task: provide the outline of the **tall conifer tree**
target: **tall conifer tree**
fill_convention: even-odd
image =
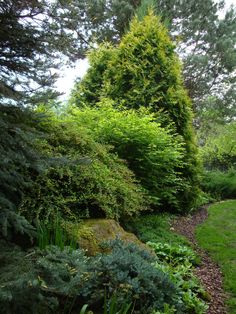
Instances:
[[[180,170],[183,174],[181,179],[186,180],[186,189],[182,196],[183,206],[191,208],[196,199],[198,192],[198,170],[197,152],[192,125],[192,115],[191,102],[183,85],[180,63],[174,49],[175,47],[170,38],[166,29],[157,17],[151,13],[140,22],[135,18],[131,24],[130,31],[123,37],[118,47],[114,48],[104,45],[92,52],[90,56],[90,62],[91,66],[87,74],[74,90],[72,98],[79,106],[83,104],[91,105],[95,105],[98,100],[104,97],[110,98],[119,106],[137,109],[142,106],[149,107],[152,111],[157,112],[161,111],[163,116],[171,123],[174,124],[176,130],[184,139],[186,152],[185,159],[185,168]]]

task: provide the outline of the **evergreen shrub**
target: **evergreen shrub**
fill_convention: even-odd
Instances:
[[[29,221],[42,220],[46,223],[58,218],[76,221],[80,218],[97,217],[112,218],[117,219],[135,214],[147,208],[144,199],[143,190],[134,177],[133,173],[128,169],[125,163],[114,154],[110,152],[110,147],[97,143],[93,138],[92,134],[88,134],[85,128],[82,128],[72,121],[58,118],[51,114],[51,117],[44,121],[41,126],[45,136],[42,145],[43,150],[49,161],[48,167],[44,173],[36,178],[34,187],[22,202],[20,210]]]
[[[169,277],[162,271],[156,271],[155,267],[151,263],[155,261],[155,257],[148,252],[144,251],[133,244],[126,244],[118,239],[108,243],[108,247],[113,250],[108,254],[98,255],[93,261],[92,267],[93,269],[93,275],[90,280],[91,300],[98,300],[99,296],[98,292],[104,290],[104,288],[110,293],[116,292],[118,304],[122,304],[129,301],[134,301],[134,313],[150,313],[155,309],[163,310],[165,305],[165,304],[174,305],[180,311],[184,311],[184,307],[176,302],[177,298],[178,290],[175,285],[171,282]]]
[[[118,239],[106,243],[107,253],[88,258],[81,249],[76,250],[66,247],[62,250],[56,246],[49,246],[44,250],[32,250],[26,253],[15,246],[0,242],[0,263],[2,271],[0,277],[0,300],[3,313],[12,314],[21,312],[38,314],[45,313],[70,313],[79,309],[85,304],[96,314],[106,313],[104,308],[109,309],[115,301],[116,308],[124,308],[124,304],[128,305],[132,304],[132,311],[137,314],[158,312],[165,313],[167,308],[173,309],[175,313],[186,313],[204,314],[207,306],[203,303],[204,292],[193,274],[192,263],[196,260],[190,249],[180,247],[178,248],[156,243],[150,244],[157,253],[156,257],[132,244],[126,244]]]
[[[158,18],[150,12],[141,22],[135,19],[131,23],[130,30],[121,40],[120,44],[116,47],[112,47],[109,45],[104,45],[91,52],[89,56],[89,61],[91,66],[87,74],[81,82],[77,83],[72,95],[71,101],[80,107],[84,105],[94,106],[105,97],[114,100],[114,107],[119,107],[137,109],[143,106],[149,108],[154,112],[161,111],[165,118],[162,126],[166,126],[166,121],[173,123],[177,133],[183,137],[185,151],[184,158],[184,166],[182,169],[182,179],[187,182],[184,190],[179,195],[179,199],[182,204],[183,211],[187,211],[198,205],[199,187],[199,161],[197,155],[197,149],[192,124],[192,115],[191,102],[183,85],[180,62],[174,50],[175,48],[168,35],[167,31]]]
[[[56,313],[59,305],[57,298],[49,293],[45,294],[42,281],[35,267],[35,261],[37,258],[36,252],[34,251],[27,252],[23,251],[17,246],[5,241],[0,240],[0,266],[1,270],[0,275],[0,301],[1,307],[0,312],[6,314],[12,314],[23,313],[27,314]]]
[[[1,131],[0,138],[0,216],[0,233],[5,237],[12,237],[14,233],[25,233],[31,236],[34,234],[34,229],[25,218],[18,213],[18,208],[22,201],[25,192],[33,187],[33,180],[43,171],[44,163],[40,152],[37,143],[41,135],[36,129],[40,117],[28,110],[15,107],[0,105],[0,127]]]
[[[167,275],[150,264],[156,258],[132,244],[126,245],[118,239],[107,244],[109,248],[109,253],[92,257],[86,257],[83,251],[66,248],[62,250],[55,246],[51,246],[42,251],[33,251],[29,254],[21,252],[4,268],[5,273],[1,275],[1,283],[0,297],[2,309],[6,313],[16,314],[19,308],[26,313],[59,313],[70,313],[75,309],[81,308],[83,304],[88,304],[90,309],[97,313],[103,313],[104,299],[106,294],[107,306],[112,300],[112,296],[116,295],[116,305],[121,308],[123,304],[133,303],[135,313],[152,313],[153,309],[163,310],[166,304],[173,306],[181,312],[178,313],[184,313],[184,306],[177,303],[178,290]]]
[[[0,163],[0,231],[6,238],[18,234],[14,239],[19,239],[19,233],[26,233],[31,236],[35,236],[35,230],[33,226],[44,225],[54,225],[53,220],[61,219],[76,220],[81,217],[106,217],[117,219],[135,214],[147,208],[147,203],[144,199],[144,192],[125,162],[112,153],[109,146],[97,143],[87,131],[71,121],[67,121],[58,118],[53,114],[42,108],[35,112],[14,107],[0,107],[0,124],[1,128],[0,145],[1,158]]]

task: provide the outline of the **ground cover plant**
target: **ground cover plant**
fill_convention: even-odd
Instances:
[[[162,269],[164,272],[169,274],[175,284],[177,284],[180,290],[179,300],[185,304],[186,308],[186,312],[189,311],[195,313],[205,313],[207,310],[206,302],[208,301],[208,296],[200,284],[199,281],[193,273],[194,267],[199,264],[200,260],[198,256],[194,252],[189,241],[184,237],[176,233],[170,223],[179,217],[165,213],[161,213],[157,215],[151,214],[133,219],[125,224],[129,231],[134,232],[142,241],[147,243],[154,250],[157,257],[157,261],[154,264],[157,269]],[[165,313],[175,313],[175,309],[167,309]]]
[[[236,258],[235,241],[236,227],[235,223],[236,217],[236,201],[228,200],[229,201],[220,202],[210,206],[208,209],[209,217],[204,223],[197,228],[196,235],[200,246],[207,250],[215,261],[220,265],[224,278],[224,286],[228,296],[227,304],[228,304],[229,313],[235,313],[236,309]]]
[[[106,244],[108,250],[107,254],[100,254],[94,257],[87,257],[81,249],[73,250],[67,246],[62,250],[56,246],[50,246],[43,250],[33,250],[25,252],[16,247],[9,248],[6,243],[1,242],[1,249],[0,261],[3,272],[0,277],[1,288],[0,293],[1,306],[5,313],[16,313],[20,310],[26,313],[70,313],[75,309],[82,308],[84,303],[96,314],[105,313],[104,305],[108,311],[113,307],[124,309],[124,304],[132,305],[131,312],[138,313],[149,313],[158,312],[167,314],[168,308],[177,313],[194,313],[199,314],[203,313],[204,305],[200,297],[200,288],[190,275],[190,268],[185,263],[185,267],[175,269],[169,264],[160,263],[162,254],[172,258],[164,245],[157,244],[151,244],[158,253],[158,257],[132,244],[126,244],[117,239]],[[189,249],[189,259],[185,249],[175,249],[176,258],[179,262],[183,256],[188,263],[192,262],[192,254]],[[194,294],[198,290],[198,299]]]
[[[194,267],[199,261],[196,255],[191,248],[181,245],[172,245],[165,243],[148,242],[147,244],[154,250],[157,256],[158,260],[154,264],[156,268],[162,270],[166,273],[170,275],[171,279],[179,288],[180,292],[178,298],[179,298],[179,302],[183,302],[186,308],[185,312],[202,313],[206,313],[208,307],[203,299],[207,300],[207,296],[204,290],[201,286],[199,281],[193,273]]]
[[[180,245],[189,246],[190,244],[186,238],[174,232],[174,230],[171,225],[171,223],[174,219],[178,219],[175,217],[177,216],[164,212],[157,214],[151,214],[143,215],[140,217],[134,218],[128,221],[122,222],[124,226],[127,230],[136,234],[139,239],[144,242],[148,242],[148,241],[165,243],[173,245]]]

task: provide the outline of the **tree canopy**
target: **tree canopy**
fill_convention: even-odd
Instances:
[[[57,70],[63,62],[74,61],[82,57],[95,36],[100,40],[108,37],[114,40],[117,39],[117,32],[122,33],[128,24],[129,18],[135,7],[135,1],[126,2],[126,1],[117,2],[109,1],[70,1],[56,0],[52,1],[46,0],[25,1],[17,0],[6,0],[0,2],[0,98],[2,102],[7,100],[26,101],[32,96],[30,102],[43,100],[54,97],[58,94],[52,87],[57,77]],[[109,27],[113,19],[113,13],[114,9],[117,13],[123,7],[121,17],[113,20],[114,27]]]
[[[147,0],[131,0],[127,1],[109,0],[94,1],[88,0],[79,1],[39,0],[31,1],[7,0],[0,3],[0,39],[1,44],[0,63],[0,96],[2,100],[27,100],[31,95],[35,95],[31,102],[54,98],[57,94],[52,87],[57,77],[57,70],[63,62],[73,61],[85,56],[85,51],[95,43],[105,40],[117,43],[129,27],[129,21],[141,7],[152,7],[168,27],[171,35],[177,46],[177,51],[180,55],[184,64],[183,69],[185,84],[193,101],[195,111],[201,112],[208,100],[209,96],[214,95],[216,108],[220,103],[222,117],[231,118],[236,114],[229,109],[235,107],[235,78],[236,54],[235,50],[236,36],[236,14],[233,8],[229,9],[224,18],[220,19],[218,15],[224,5],[223,1],[216,3],[211,0],[189,1]]]
[[[167,25],[172,38],[176,44],[176,50],[183,62],[183,72],[185,85],[188,90],[189,95],[193,101],[193,108],[197,115],[196,123],[202,122],[202,113],[209,104],[209,97],[211,100],[211,109],[216,109],[217,113],[220,111],[221,121],[228,121],[235,116],[235,109],[236,93],[235,75],[236,63],[236,52],[235,48],[236,40],[236,10],[232,7],[227,10],[224,17],[219,15],[225,6],[224,1],[215,2],[211,0],[188,1],[174,0],[143,0],[138,12],[144,14],[148,7],[152,6],[156,14],[161,16],[162,21]]]

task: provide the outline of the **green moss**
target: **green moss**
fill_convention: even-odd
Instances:
[[[141,242],[134,234],[126,232],[115,220],[109,219],[87,219],[82,222],[78,224],[66,223],[67,227],[68,233],[78,244],[82,249],[86,250],[87,254],[92,256],[98,253],[106,252],[106,246],[103,245],[103,242],[113,240],[119,238],[127,243],[134,243],[140,247],[150,252],[150,248]]]

